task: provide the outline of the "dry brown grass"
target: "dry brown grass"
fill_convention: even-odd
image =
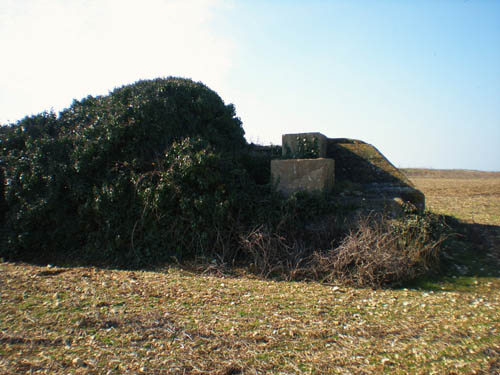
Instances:
[[[450,171],[436,170],[405,170],[413,183],[426,195],[426,202],[427,208],[437,213],[453,216],[470,223],[494,225],[500,225],[500,172],[487,172],[454,170]]]
[[[471,179],[478,178],[482,179],[489,178],[497,179],[500,178],[500,172],[490,172],[474,170],[455,169],[451,170],[441,169],[425,169],[410,168],[406,169],[401,169],[405,174],[412,179],[416,177],[438,178],[459,179]]]
[[[499,279],[475,280],[469,291],[456,291],[443,284],[439,291],[358,289],[313,283],[271,282],[245,278],[224,278],[191,274],[175,269],[164,272],[133,272],[102,270],[91,268],[53,269],[2,263],[0,267],[1,298],[0,321],[0,372],[6,374],[77,374],[116,374],[123,373],[178,374],[271,373],[275,374],[324,373],[485,373],[497,366],[500,352],[499,291]]]
[[[159,272],[137,272],[79,268],[40,267],[24,264],[0,263],[0,374],[248,374],[370,374],[374,373],[409,374],[496,374],[500,372],[500,279],[493,277],[466,277],[431,285],[432,289],[376,290],[315,283],[263,281],[250,277],[227,278],[186,272],[173,267]],[[451,205],[453,193],[461,201],[470,195],[471,184],[459,185],[456,178],[446,182],[441,178],[413,179],[427,195],[427,205],[441,212],[458,212],[459,218],[469,219],[470,209],[459,204]],[[497,205],[498,190],[487,183],[478,185],[479,208],[490,212],[487,204]],[[499,226],[496,217],[479,213],[479,217],[487,224]]]
[[[452,216],[469,225],[473,231],[473,235],[477,237],[476,244],[481,243],[490,267],[500,269],[500,172],[487,172],[463,170],[446,170],[418,169],[416,170],[405,170],[411,180],[426,196],[426,205],[428,209],[436,213]]]

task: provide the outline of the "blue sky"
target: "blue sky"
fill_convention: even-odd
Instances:
[[[0,44],[3,68],[0,73],[0,123],[16,121],[25,115],[51,109],[58,111],[70,105],[73,98],[106,93],[115,87],[141,79],[165,76],[181,76],[204,82],[229,103],[234,103],[249,142],[280,144],[282,133],[318,131],[330,137],[346,137],[360,139],[373,144],[397,166],[500,170],[500,0],[374,1],[208,0],[3,0],[0,6]]]

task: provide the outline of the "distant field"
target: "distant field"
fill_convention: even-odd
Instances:
[[[453,216],[470,223],[500,225],[500,172],[486,172],[463,170],[443,170],[421,169],[403,169],[410,179],[426,196],[427,208],[435,212]]]
[[[402,169],[408,176],[413,178],[416,177],[439,178],[464,179],[478,178],[482,179],[487,178],[500,178],[500,172],[489,172],[473,170],[453,169],[455,170],[431,169],[424,169],[409,168],[405,169]]]
[[[500,374],[500,281],[498,277],[456,275],[411,288],[378,290],[354,288],[310,282],[282,282],[259,280],[251,276],[227,277],[189,273],[174,267],[158,272],[138,272],[80,268],[41,267],[23,264],[0,263],[0,374],[221,374],[483,374]],[[479,172],[410,170],[409,177],[427,196],[427,206],[435,211],[454,216],[491,237],[491,249],[498,244],[495,236],[500,228],[500,175],[483,174]],[[465,243],[480,262],[489,262],[488,258],[481,257],[473,242]]]

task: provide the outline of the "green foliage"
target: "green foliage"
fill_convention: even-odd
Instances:
[[[399,220],[393,220],[390,224],[390,228],[391,232],[395,233],[403,240],[402,247],[409,246],[411,242],[426,243],[438,241],[442,242],[452,234],[451,229],[445,222],[444,218],[441,216],[428,211],[421,213],[412,204],[406,204],[404,207],[404,216]]]
[[[250,209],[251,199],[250,193],[244,188],[251,184],[245,171],[230,158],[214,151],[206,142],[199,138],[195,139],[187,138],[179,142],[175,142],[159,163],[157,169],[136,177],[136,186],[137,196],[143,211],[133,233],[133,250],[160,259],[170,256],[182,257],[205,256],[216,253],[227,257],[235,255],[232,250],[235,246],[236,235],[244,209]]]
[[[65,229],[69,223],[68,219],[74,207],[68,194],[68,181],[72,178],[69,165],[69,155],[71,151],[71,142],[63,137],[59,138],[55,115],[51,113],[44,113],[39,115],[25,118],[16,126],[12,126],[6,130],[2,139],[2,147],[1,162],[5,175],[3,180],[5,184],[3,197],[6,208],[4,220],[5,232],[3,238],[4,251],[16,254],[20,252],[29,256],[40,248],[46,250],[48,242],[58,241],[66,235]]]
[[[257,183],[261,185],[267,184],[271,182],[271,172],[270,168],[271,160],[281,157],[281,146],[269,145],[271,146],[263,146],[252,144],[248,145],[248,150],[239,156],[239,160],[248,172],[253,180]]]
[[[116,89],[109,96],[93,98],[89,97],[79,102],[74,102],[70,108],[61,113],[60,118],[63,127],[72,133],[76,138],[75,158],[78,163],[76,167],[80,173],[95,174],[112,167],[114,162],[128,161],[135,170],[151,170],[151,164],[175,141],[179,141],[187,137],[200,137],[216,148],[218,152],[236,152],[246,145],[241,122],[235,115],[234,105],[225,105],[217,94],[202,84],[179,78],[169,78],[150,81],[140,81],[135,84]]]
[[[144,199],[143,184],[137,184],[150,175],[160,173],[161,178],[152,181],[165,181],[161,173],[167,173],[171,197],[162,201],[176,202],[180,207],[168,206],[174,218],[180,208],[186,216],[188,201],[195,205],[199,211],[214,209],[213,214],[221,216],[221,208],[214,203],[225,205],[219,185],[214,186],[227,173],[231,174],[239,168],[233,165],[227,172],[223,161],[231,160],[245,148],[244,131],[232,105],[225,105],[217,94],[200,83],[178,78],[147,80],[122,87],[103,97],[88,97],[80,101],[76,101],[59,115],[48,113],[27,117],[15,124],[2,128],[0,143],[0,166],[2,173],[2,197],[4,229],[2,234],[0,255],[9,258],[34,259],[73,253],[82,258],[107,262],[143,262],[135,257],[158,251],[163,234],[155,235],[149,229],[143,243],[156,243],[155,250],[132,243],[146,212],[158,212],[147,204],[152,203]],[[189,154],[193,149],[178,149],[191,136],[204,143],[206,154]],[[195,215],[193,210],[188,216],[178,218],[180,222],[192,221],[192,230],[197,231],[201,221],[210,219],[205,215]],[[211,175],[216,158],[220,173]],[[206,184],[203,190],[197,190],[201,184]],[[155,190],[163,189],[161,183]],[[161,164],[165,171],[158,170]]]

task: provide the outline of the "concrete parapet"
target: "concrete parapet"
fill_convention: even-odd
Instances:
[[[278,189],[286,194],[291,194],[297,191],[327,191],[333,188],[335,177],[335,161],[331,159],[319,158],[317,159],[294,159],[280,160],[276,159],[271,161],[271,173],[273,180],[278,183]]]
[[[308,133],[286,134],[282,135],[282,153],[284,157],[293,158],[327,158],[328,138],[319,132],[314,132],[312,133]]]
[[[372,145],[359,140],[343,138],[329,138],[318,132],[308,133],[286,134],[282,135],[282,154],[288,160],[271,160],[271,174],[274,181],[278,181],[278,189],[288,194],[301,190],[307,191],[318,190],[326,191],[333,188],[334,183],[340,184],[337,188],[339,204],[358,206],[364,210],[386,211],[394,215],[403,211],[403,203],[410,203],[420,210],[425,210],[425,197],[423,193],[416,189],[408,178],[397,168],[376,148]]]

